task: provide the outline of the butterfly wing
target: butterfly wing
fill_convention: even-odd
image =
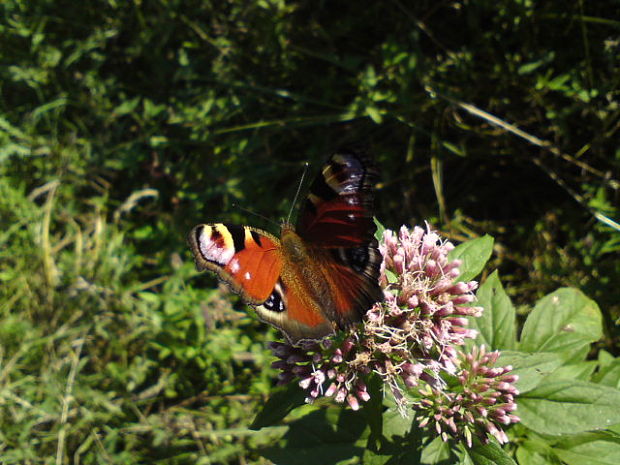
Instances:
[[[378,172],[369,156],[359,151],[343,150],[331,156],[311,186],[299,219],[297,234],[314,250],[313,255],[321,258],[322,273],[329,282],[332,295],[332,304],[323,306],[326,316],[343,328],[360,320],[373,303],[382,300],[383,296],[378,281],[381,258],[374,235],[376,229],[373,220],[373,187],[378,178]]]
[[[257,314],[261,320],[274,326],[282,331],[289,343],[295,344],[304,339],[320,339],[334,332],[334,327],[314,301],[305,293],[300,291],[301,287],[293,285],[285,279],[279,279],[273,292],[265,303],[256,307]]]
[[[334,308],[324,307],[328,318],[336,322],[340,328],[346,328],[361,320],[369,308],[375,303],[383,300],[383,293],[378,283],[380,265],[382,258],[374,240],[370,243],[356,248],[346,248],[330,249],[331,259],[324,263],[323,267],[333,290],[334,300]]]
[[[260,319],[283,331],[289,342],[295,343],[301,339],[319,338],[333,332],[333,327],[308,296],[301,293],[282,277],[283,259],[280,241],[271,234],[251,227],[226,224],[203,224],[195,227],[189,234],[189,241],[198,270],[212,270],[249,304],[255,306]]]
[[[190,232],[188,239],[198,270],[209,270],[214,272],[249,304],[261,304],[268,300],[274,289],[282,267],[282,260],[279,240],[268,233],[251,227],[226,224],[205,224],[197,226]]]
[[[312,185],[302,211],[296,233],[286,224],[283,228],[286,247],[275,237],[263,231],[249,227],[221,224],[199,225],[190,232],[189,241],[199,270],[207,269],[215,272],[250,304],[256,306],[257,313],[262,320],[282,330],[289,342],[294,344],[303,339],[318,339],[334,332],[335,327],[345,328],[359,320],[373,303],[382,299],[382,292],[378,285],[379,266],[381,258],[374,235],[375,228],[372,218],[372,189],[378,175],[368,156],[352,151],[342,151],[331,156]]]
[[[343,150],[330,157],[311,185],[296,228],[298,235],[308,242],[318,244],[322,247],[353,247],[364,246],[372,241],[375,230],[373,219],[373,188],[378,179],[378,172],[369,156],[360,151]]]

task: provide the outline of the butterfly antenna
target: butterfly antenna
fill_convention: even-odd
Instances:
[[[290,225],[290,220],[297,201],[307,173],[308,172],[309,164],[307,161],[304,165],[304,169],[293,200],[287,219],[286,223]]]
[[[263,215],[251,210],[239,205],[233,202],[232,207],[233,207],[245,212],[246,213],[253,215],[262,219],[269,223],[273,224],[279,227],[279,224],[271,219]]]

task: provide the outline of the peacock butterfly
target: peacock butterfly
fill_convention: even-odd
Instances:
[[[212,270],[249,304],[255,307],[259,318],[281,330],[292,345],[304,339],[320,339],[361,320],[367,309],[383,298],[378,282],[379,269],[381,258],[374,235],[375,228],[372,216],[372,189],[379,175],[370,158],[360,151],[342,150],[331,156],[311,185],[296,227],[288,223],[282,223],[280,238],[254,227],[218,223],[198,225],[189,233],[189,242],[198,270]]]

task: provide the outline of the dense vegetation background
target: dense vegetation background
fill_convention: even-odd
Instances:
[[[0,32],[0,457],[1,463],[260,463],[255,447],[270,442],[278,430],[254,433],[246,428],[271,388],[274,374],[265,342],[278,336],[217,288],[213,277],[196,274],[184,239],[195,223],[219,220],[247,223],[278,230],[232,205],[237,204],[278,221],[287,214],[306,160],[315,172],[330,151],[342,144],[363,143],[375,153],[382,175],[376,216],[389,227],[428,221],[456,242],[488,233],[497,239],[491,270],[497,267],[511,296],[524,314],[535,299],[563,285],[576,286],[598,302],[606,319],[607,335],[599,345],[617,355],[619,342],[615,321],[620,314],[620,234],[609,221],[618,221],[620,161],[620,3],[616,0],[584,2],[514,0],[345,2],[341,1],[121,1],[7,0],[2,2]]]

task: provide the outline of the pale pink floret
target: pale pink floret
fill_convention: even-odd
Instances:
[[[333,398],[337,403],[346,403],[355,410],[370,399],[365,382],[368,374],[375,373],[383,380],[384,388],[390,390],[402,415],[407,415],[414,408],[421,427],[433,428],[445,441],[450,437],[462,438],[471,447],[473,433],[485,441],[487,432],[503,443],[508,439],[500,426],[518,422],[519,418],[511,413],[516,407],[514,396],[518,393],[513,384],[518,377],[508,373],[513,367],[494,367],[499,352],[487,353],[484,346],[465,354],[459,350],[467,339],[476,337],[477,331],[467,328],[468,318],[481,316],[482,307],[472,306],[478,282],[453,282],[459,274],[460,260],[448,260],[448,253],[455,248],[429,229],[402,227],[397,234],[387,229],[379,248],[383,256],[379,280],[385,299],[368,310],[363,326],[322,341],[305,341],[297,348],[284,343],[271,343],[271,350],[280,360],[271,365],[282,371],[278,383],[283,384],[297,378],[300,385],[308,394],[306,401],[311,402],[320,395]],[[460,392],[449,391],[443,378],[446,373],[455,376],[461,384]],[[405,393],[406,389],[416,393],[420,400],[412,402]]]

